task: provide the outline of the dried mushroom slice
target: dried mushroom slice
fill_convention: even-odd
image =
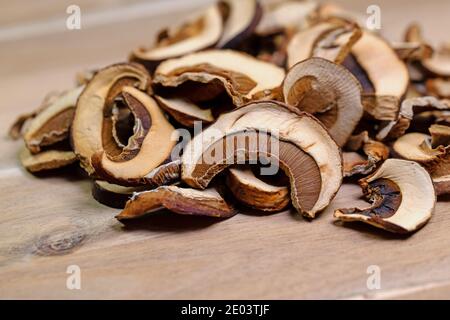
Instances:
[[[285,75],[284,70],[272,64],[260,61],[250,56],[237,51],[227,50],[210,50],[185,56],[179,59],[168,60],[162,63],[155,71],[154,83],[161,85],[163,87],[175,88],[181,92],[185,98],[190,98],[193,102],[211,100],[225,93],[231,98],[235,106],[241,106],[255,97],[280,87]]]
[[[381,124],[382,126],[376,137],[380,141],[395,139],[402,136],[410,126],[415,114],[428,111],[441,111],[450,110],[450,101],[446,100],[439,100],[434,97],[418,97],[414,98],[406,99],[402,102],[399,114],[396,120],[386,122]]]
[[[288,59],[288,67],[290,68],[299,62],[312,57],[320,57],[336,63],[341,63],[346,58],[354,44],[358,41],[362,34],[361,30],[356,24],[352,24],[336,19],[335,20],[322,22],[317,24],[312,27],[303,30],[294,35],[289,44],[287,49]]]
[[[285,186],[278,186],[270,184],[256,177],[252,170],[248,168],[243,169],[239,168],[230,168],[228,173],[226,182],[230,190],[236,199],[245,205],[255,209],[267,212],[277,212],[283,210],[289,205],[290,201],[289,189]]]
[[[442,99],[450,99],[450,79],[436,78],[432,79],[428,79],[426,82],[426,88],[428,92],[432,95]]]
[[[225,10],[227,13],[227,18],[224,27],[222,36],[217,46],[220,48],[234,48],[251,35],[258,24],[262,16],[262,9],[257,0],[222,0],[221,3],[225,6]]]
[[[282,32],[287,29],[301,29],[308,25],[308,19],[317,7],[317,2],[308,0],[304,1],[291,0],[289,1],[280,1],[276,3],[262,3],[264,13],[262,18],[255,31],[258,36],[267,36]]]
[[[112,184],[106,181],[97,180],[92,183],[92,190],[91,190],[93,198],[100,203],[112,208],[120,209],[124,208],[127,201],[132,197],[134,193],[143,191],[146,189],[143,187],[128,187]]]
[[[342,166],[340,149],[320,122],[308,114],[289,107],[279,102],[271,101],[262,101],[249,104],[234,111],[223,115],[212,125],[194,138],[186,147],[182,159],[182,180],[194,188],[206,188],[212,179],[231,164],[250,163],[261,160],[275,164],[283,170],[290,179],[292,201],[295,208],[306,216],[314,218],[316,213],[324,209],[334,197],[342,182]]]
[[[365,111],[377,120],[395,120],[398,114],[400,103],[408,88],[409,84],[409,74],[405,64],[385,40],[378,36],[368,31],[363,31],[363,34],[359,41],[353,46],[352,51],[353,57],[357,63],[357,67],[347,64],[346,65],[362,83],[365,90],[363,100]]]
[[[444,77],[450,77],[450,52],[449,48],[445,47],[439,48],[430,58],[421,60],[421,65],[431,74],[435,76]]]
[[[221,218],[228,218],[234,216],[237,212],[231,205],[227,203],[216,189],[212,188],[204,190],[198,190],[186,188],[182,188],[175,186],[163,186],[154,190],[137,193],[133,195],[132,199],[127,202],[125,208],[116,218],[121,221],[138,218],[150,213],[158,211],[165,208],[175,213],[185,215],[205,216]]]
[[[70,127],[72,123],[77,102],[77,100],[84,87],[80,86],[72,90],[67,91],[56,98],[43,110],[36,115],[30,123],[23,136],[26,145],[32,154],[40,153],[42,147],[50,146],[67,139],[69,135]]]
[[[430,174],[436,187],[436,190],[439,195],[443,194],[450,193],[450,189],[448,189],[448,177],[450,173],[450,147],[449,143],[450,139],[450,127],[435,125],[430,128],[431,136],[420,133],[408,133],[397,140],[393,145],[393,150],[396,155],[404,159],[415,161],[425,167]]]
[[[93,78],[85,88],[79,97],[71,130],[71,137],[74,150],[77,155],[80,159],[80,164],[90,175],[94,171],[90,162],[93,155],[98,151],[107,150],[107,152],[115,155],[120,154],[122,150],[117,145],[112,136],[112,121],[111,117],[115,99],[120,95],[121,91],[124,86],[135,86],[141,90],[145,91],[149,88],[151,81],[149,74],[143,67],[137,64],[129,63],[122,63],[109,66],[97,72]]]
[[[223,20],[219,5],[213,5],[199,16],[194,17],[184,24],[173,29],[166,30],[160,35],[156,46],[149,48],[142,47],[134,50],[131,55],[130,60],[142,63],[152,69],[162,61],[167,59],[179,57],[183,55],[213,47],[219,42],[223,32]]]
[[[129,138],[128,143],[119,154],[115,155],[110,154],[105,149],[96,151],[91,157],[91,163],[96,173],[106,180],[125,185],[143,184],[152,183],[153,171],[170,158],[171,153],[177,141],[178,137],[174,128],[168,121],[156,102],[156,101],[145,93],[133,87],[122,87],[122,95],[134,116],[135,119],[134,134]]]
[[[327,128],[340,147],[343,146],[352,133],[359,122],[363,114],[363,108],[361,100],[361,87],[358,81],[346,68],[321,58],[311,58],[297,64],[289,70],[283,83],[283,93],[285,101],[287,104],[298,108],[303,111],[314,114]]]
[[[368,177],[360,180],[359,182],[364,194],[373,205],[363,209],[354,208],[350,209],[339,209],[334,212],[335,217],[343,221],[361,221],[394,233],[404,234],[414,232],[424,225],[431,218],[436,202],[436,196],[432,181],[426,170],[417,163],[403,160],[393,159],[388,159],[383,164],[375,173]]]
[[[207,124],[214,122],[214,118],[211,109],[206,109],[202,108],[195,104],[185,99],[179,98],[164,98],[160,96],[155,96],[154,98],[158,103],[161,108],[173,117],[176,121],[184,126],[189,127],[194,127],[195,122],[199,121],[200,122]]]
[[[54,150],[44,151],[40,153],[36,154],[32,154],[27,148],[23,148],[20,154],[20,159],[22,166],[32,173],[43,171],[56,169],[64,167],[76,162],[77,158],[75,154],[71,151],[64,151]]]
[[[344,173],[345,178],[361,174],[366,175],[371,173],[376,169],[378,164],[389,158],[390,151],[388,147],[382,143],[371,139],[367,131],[364,131],[359,134],[351,137],[344,148],[349,151],[343,153]]]
[[[9,136],[13,139],[18,139],[23,136],[24,133],[27,129],[31,122],[38,114],[42,112],[54,102],[58,99],[61,94],[61,92],[54,91],[47,94],[40,105],[37,109],[31,112],[20,115],[13,123],[9,130]]]

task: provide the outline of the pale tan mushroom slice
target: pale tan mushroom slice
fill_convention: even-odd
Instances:
[[[290,179],[291,193],[291,199],[295,208],[307,217],[314,218],[317,213],[325,208],[334,197],[342,182],[343,174],[342,161],[339,147],[320,122],[313,117],[281,103],[273,101],[262,101],[249,104],[234,111],[223,115],[212,125],[194,138],[186,147],[182,159],[182,180],[194,188],[206,188],[215,176],[232,164],[254,163],[259,160],[269,162],[282,169]],[[264,174],[273,174],[277,172],[265,172]]]
[[[322,58],[311,58],[297,64],[289,70],[283,83],[283,95],[286,103],[303,111],[311,113],[317,117],[327,128],[340,147],[344,145],[358,124],[363,114],[363,108],[361,100],[361,87],[358,81],[346,68]]]
[[[347,209],[339,209],[335,211],[334,216],[343,221],[360,221],[394,233],[406,234],[416,231],[428,222],[432,215],[436,201],[436,196],[431,177],[425,169],[415,162],[395,159],[387,159],[375,173],[366,178],[360,180],[359,182],[364,194],[372,204],[370,207],[362,209],[355,208]]]
[[[42,112],[54,102],[57,100],[62,93],[56,91],[52,91],[46,95],[41,103],[38,108],[31,112],[25,113],[21,115],[14,121],[9,130],[9,135],[12,139],[16,140],[23,136],[23,135],[29,126],[31,122],[36,116]]]
[[[246,40],[253,32],[256,27],[259,23],[262,16],[262,8],[257,0],[222,0],[221,2],[225,7],[227,15],[222,35],[217,47],[222,48],[236,48],[241,42]]]
[[[393,151],[397,156],[407,160],[415,161],[422,165],[430,174],[436,186],[436,190],[439,195],[443,194],[450,193],[450,189],[447,189],[448,183],[448,177],[450,173],[450,144],[449,146],[450,127],[438,126],[434,125],[430,129],[432,136],[420,133],[409,133],[399,138],[393,145]]]
[[[450,50],[446,47],[441,47],[433,54],[431,58],[425,59],[422,60],[422,66],[430,73],[435,76],[450,78]]]
[[[381,124],[382,127],[377,134],[376,138],[381,141],[395,139],[402,136],[410,126],[415,114],[428,111],[450,111],[450,100],[439,100],[434,97],[428,96],[426,97],[420,97],[407,99],[403,100],[398,117],[392,121],[387,121]]]
[[[158,103],[161,108],[169,114],[179,123],[187,127],[194,127],[195,122],[201,122],[205,124],[209,124],[215,121],[211,109],[202,108],[195,104],[185,99],[179,98],[164,98],[160,96],[155,96],[154,98]]]
[[[71,151],[67,151],[51,150],[45,151],[35,154],[31,154],[27,148],[23,148],[20,153],[20,159],[22,166],[32,173],[43,171],[56,169],[64,167],[76,162],[77,158],[75,154]]]
[[[347,66],[363,84],[365,90],[363,98],[363,102],[366,112],[374,118],[378,120],[396,120],[400,106],[400,102],[408,89],[409,83],[409,75],[408,70],[405,64],[397,55],[391,46],[383,39],[379,36],[367,31],[363,31],[363,35],[356,44],[352,47],[352,56],[363,71],[359,72],[352,66]],[[369,82],[370,89],[363,83]]]
[[[154,184],[154,170],[160,168],[171,156],[172,151],[176,144],[178,137],[177,133],[174,128],[168,121],[155,100],[143,92],[131,87],[122,87],[122,94],[135,118],[134,134],[129,138],[127,146],[123,148],[121,153],[117,155],[111,155],[105,150],[98,150],[91,158],[91,163],[96,173],[106,180],[125,185]],[[174,165],[174,173],[178,175],[178,165],[168,162]]]
[[[177,214],[214,217],[219,218],[228,218],[234,216],[237,212],[231,205],[226,202],[219,192],[215,189],[211,188],[204,190],[198,190],[186,188],[182,188],[175,186],[163,186],[154,190],[137,193],[127,202],[125,208],[116,218],[121,221],[138,218],[148,214],[156,212],[165,208]]]
[[[289,1],[281,1],[274,3],[263,2],[262,4],[264,13],[262,18],[255,31],[256,34],[263,37],[282,32],[287,29],[302,29],[309,25],[308,20],[311,14],[313,14],[317,7],[317,2],[308,0],[303,1],[293,0]]]
[[[366,26],[367,22],[367,16],[358,12],[349,10],[343,8],[339,5],[331,2],[320,3],[312,19],[314,23],[314,21],[321,21],[334,18],[355,22],[361,26]]]
[[[268,95],[280,86],[285,76],[284,70],[272,64],[264,62],[243,53],[231,50],[210,50],[188,55],[181,58],[168,60],[160,64],[155,72],[154,83],[167,88],[175,88],[184,97],[194,102],[211,100],[225,93],[231,98],[235,106],[241,106],[253,98]]]
[[[112,115],[112,111],[114,103],[114,99],[119,96],[125,86],[135,86],[142,91],[146,91],[150,87],[151,81],[149,74],[143,67],[137,64],[129,63],[121,63],[112,65],[98,71],[83,91],[79,97],[71,130],[71,137],[74,150],[77,155],[80,159],[80,165],[91,175],[94,171],[91,164],[91,158],[96,152],[105,150],[110,154],[119,155],[123,150],[117,146],[112,134],[112,119],[107,115]],[[153,100],[148,102],[152,104]]]
[[[434,79],[428,79],[426,82],[426,87],[428,92],[432,95],[442,99],[450,99],[450,79],[436,78],[432,78]]]
[[[358,25],[335,19],[336,20],[321,22],[309,28],[300,31],[292,37],[287,49],[288,59],[288,67],[290,68],[299,62],[312,57],[320,57],[336,63],[341,63],[346,58],[354,44],[358,41],[362,34],[362,32]]]
[[[114,184],[105,181],[99,180],[93,181],[91,192],[94,199],[100,203],[112,208],[120,209],[124,208],[127,201],[131,199],[134,193],[138,192],[142,192],[149,189],[146,187],[127,187]]]
[[[95,174],[110,182],[127,186],[128,185],[153,184],[155,179],[154,172],[170,158],[172,150],[177,140],[177,133],[167,119],[155,100],[142,90],[148,90],[150,79],[148,74],[142,66],[131,64],[112,65],[98,72],[90,82],[79,98],[74,121],[72,127],[72,137],[74,149],[81,160],[83,167],[91,174]],[[133,131],[125,147],[120,147],[113,135],[112,126],[113,122],[108,115],[110,115],[114,100],[119,96],[133,115],[134,121]],[[174,172],[170,169],[166,176],[169,180],[176,172],[177,165],[173,165]]]
[[[144,64],[151,70],[163,60],[179,57],[194,52],[214,47],[219,42],[223,32],[223,18],[220,9],[218,5],[212,5],[199,16],[197,15],[189,19],[181,25],[167,30],[161,33],[156,46],[148,48],[141,47],[134,50],[131,55],[130,59]]]
[[[344,174],[345,177],[349,177],[362,174],[365,175],[372,173],[376,169],[378,164],[387,159],[388,159],[390,152],[389,148],[384,144],[378,141],[371,139],[367,131],[364,131],[359,134],[350,137],[345,147],[346,152],[343,152]]]
[[[40,152],[42,147],[50,146],[67,139],[69,135],[70,127],[72,123],[78,98],[84,87],[81,86],[63,93],[53,100],[52,103],[34,117],[25,131],[23,135],[24,140],[27,147],[31,153],[35,154]]]
[[[278,186],[267,183],[256,176],[250,168],[230,168],[227,177],[226,183],[234,197],[240,202],[249,207],[266,212],[278,212],[284,209],[289,205],[290,201],[289,189],[285,186]]]

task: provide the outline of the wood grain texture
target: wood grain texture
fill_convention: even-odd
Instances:
[[[359,187],[345,184],[329,208],[311,223],[291,212],[261,217],[247,212],[225,220],[179,216],[166,212],[124,225],[113,218],[119,211],[99,205],[90,195],[90,182],[69,170],[57,174],[34,177],[19,167],[17,156],[21,143],[6,139],[7,128],[18,113],[32,110],[49,90],[72,87],[75,72],[125,59],[130,48],[149,41],[157,28],[169,19],[179,20],[183,13],[148,20],[144,19],[62,34],[51,34],[43,37],[3,43],[0,51],[2,90],[0,126],[3,130],[0,139],[0,266],[0,298],[22,298],[77,299],[81,298],[170,299],[279,299],[322,298],[341,299],[450,298],[450,198],[440,200],[431,221],[420,231],[408,237],[400,237],[360,224],[342,224],[333,220],[332,213],[335,208],[363,204]],[[74,264],[81,267],[82,290],[66,289],[67,267]],[[366,288],[367,269],[371,264],[381,267],[381,290],[371,291]],[[429,1],[435,4],[434,11],[440,11],[439,1]]]

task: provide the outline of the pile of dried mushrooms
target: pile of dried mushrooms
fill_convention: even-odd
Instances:
[[[47,95],[36,111],[20,116],[10,129],[10,136],[24,139],[25,145],[20,155],[21,164],[31,172],[57,169],[77,162],[93,180],[92,194],[99,202],[122,210],[116,218],[122,221],[136,218],[164,209],[180,214],[228,218],[238,213],[240,205],[268,213],[283,211],[290,206],[310,220],[329,205],[345,180],[350,183],[358,179],[363,193],[371,205],[366,208],[336,209],[334,217],[344,221],[360,221],[396,233],[415,232],[431,218],[438,196],[450,193],[450,51],[450,43],[436,50],[424,39],[418,26],[410,25],[402,42],[390,43],[358,22],[357,16],[332,4],[318,4],[314,1],[248,0],[222,0],[176,26],[161,30],[152,45],[131,50],[128,61],[81,73],[76,76],[76,85],[64,92],[53,92]],[[212,151],[230,142],[238,142],[222,154]],[[275,162],[278,170],[270,175],[261,173]],[[211,152],[216,154],[213,161],[205,161]]]

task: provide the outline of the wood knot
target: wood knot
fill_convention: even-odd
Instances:
[[[77,231],[70,230],[72,231],[57,231],[53,234],[45,235],[39,238],[35,244],[35,249],[33,253],[37,255],[44,256],[63,255],[68,254],[73,251],[76,247],[81,245],[85,241],[86,235]]]

